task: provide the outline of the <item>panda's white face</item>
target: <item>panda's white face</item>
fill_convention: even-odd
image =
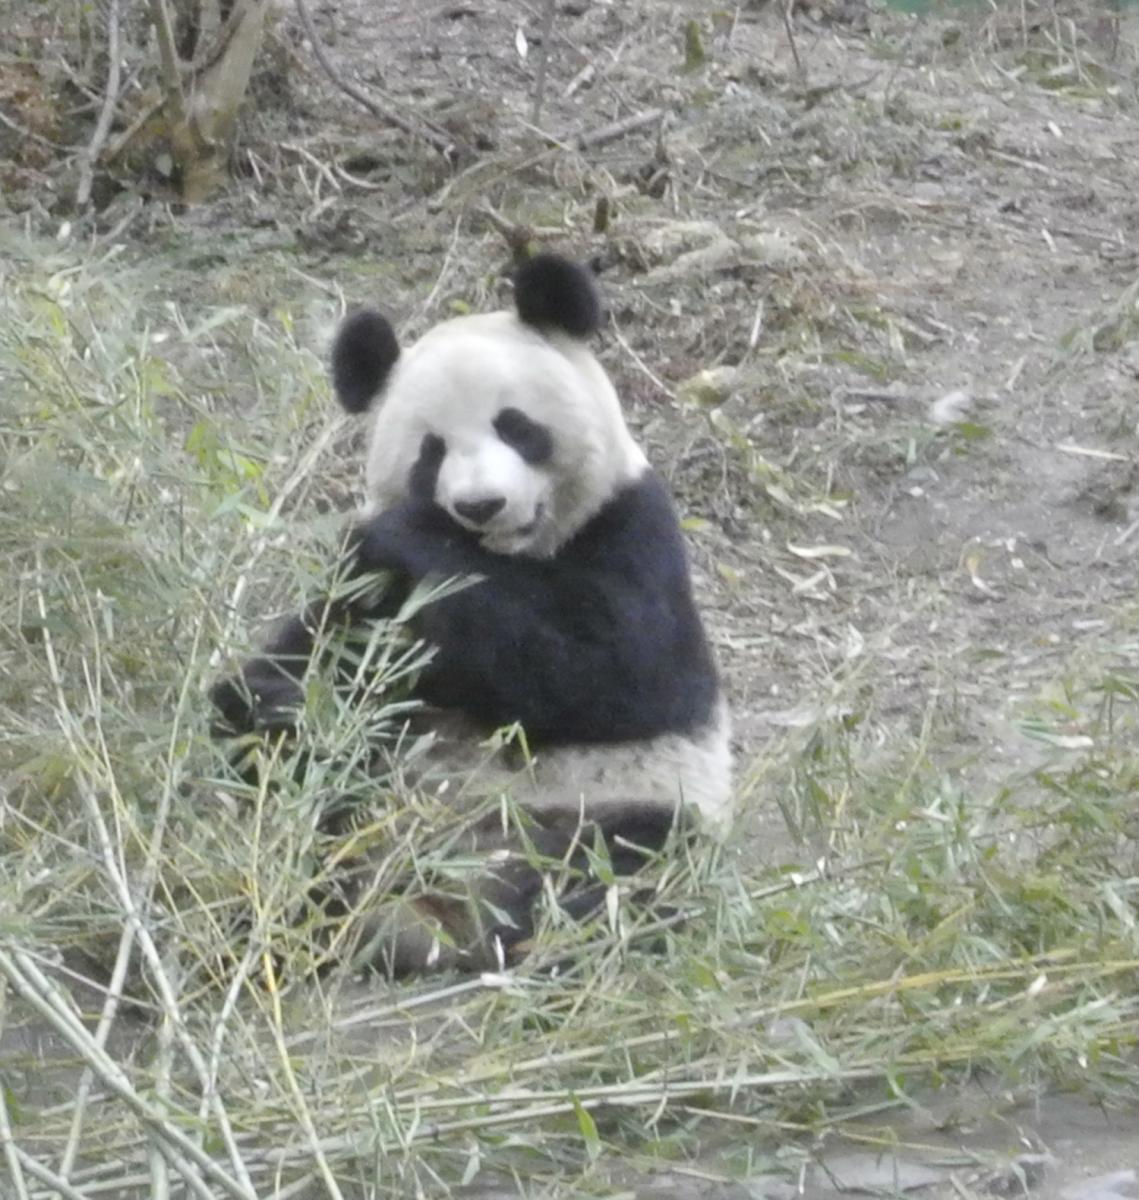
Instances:
[[[375,408],[367,468],[370,507],[379,511],[413,494],[434,500],[460,525],[479,535],[485,549],[505,555],[551,556],[621,487],[643,473],[647,462],[627,430],[611,383],[590,351],[573,339],[539,333],[523,325],[513,313],[458,318],[435,327],[400,357]]]
[[[552,438],[543,427],[534,423],[515,407],[504,406],[489,423],[426,436],[439,438],[441,457],[432,497],[459,524],[480,535],[484,547],[497,553],[522,553],[541,527],[553,500]],[[523,434],[521,439],[511,436],[516,428]]]

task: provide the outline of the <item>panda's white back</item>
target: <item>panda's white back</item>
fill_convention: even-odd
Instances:
[[[626,743],[540,747],[521,763],[515,746],[496,751],[478,726],[456,714],[427,713],[422,723],[430,740],[413,763],[402,763],[403,781],[430,791],[443,790],[459,808],[469,808],[488,798],[507,794],[512,801],[542,815],[600,819],[610,812],[629,812],[663,805],[699,816],[701,830],[721,840],[729,833],[734,817],[730,710],[722,697],[707,724],[695,732],[669,733]]]

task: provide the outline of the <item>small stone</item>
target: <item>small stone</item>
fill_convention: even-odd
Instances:
[[[738,369],[732,366],[722,365],[716,367],[703,369],[682,382],[677,389],[677,397],[685,403],[711,407],[723,403],[731,394],[738,380],[739,374]]]

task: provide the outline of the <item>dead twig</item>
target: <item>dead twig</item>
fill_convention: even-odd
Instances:
[[[881,70],[876,70],[861,79],[849,83],[840,81],[804,88],[801,94],[804,106],[808,110],[816,106],[823,99],[832,93],[840,91],[850,95],[857,95],[862,92],[881,75]]]
[[[599,68],[597,64],[581,46],[554,24],[550,29],[550,37],[559,41],[585,64],[566,87],[565,95],[570,96],[584,84],[595,80],[598,84],[606,89],[624,109],[632,107],[629,97],[609,79],[607,67]],[[616,47],[606,53],[611,66],[619,61],[625,46],[624,37]],[[520,0],[522,7],[532,15],[537,16],[536,6],[524,0]]]
[[[643,359],[630,344],[623,334],[615,316],[611,313],[609,327],[617,343],[641,373],[647,377],[654,386],[671,401],[676,402],[676,392],[672,389],[645,363]]]
[[[295,143],[289,143],[281,142],[281,148],[296,154],[312,165],[319,176],[323,178],[336,193],[342,190],[336,178],[332,168],[307,149]]]
[[[482,201],[476,209],[503,238],[515,261],[522,261],[528,256],[530,243],[535,240],[551,239],[564,236],[566,231],[563,227],[553,226],[535,226],[513,222],[504,216],[488,201]]]
[[[475,173],[486,174],[481,184],[484,191],[503,179],[529,169],[547,160],[558,151],[571,153],[607,143],[643,127],[664,119],[669,110],[662,108],[654,108],[610,123],[591,131],[584,131],[560,138],[519,118],[518,123],[544,140],[548,145],[537,153],[511,163],[481,160],[470,165],[450,179],[433,199],[433,205],[441,207],[456,186],[466,181]]]
[[[121,157],[132,142],[145,127],[163,108],[165,100],[161,98],[145,106],[141,109],[125,130],[109,143],[104,154],[105,163],[112,164]]]
[[[802,78],[806,79],[806,73],[799,55],[792,25],[792,16],[795,5],[795,0],[787,0],[782,7],[782,18],[787,38],[798,73]]]
[[[595,129],[574,135],[566,139],[566,143],[573,148],[581,150],[602,145],[615,140],[637,130],[662,120],[667,110],[660,108],[654,108],[621,119]]]
[[[183,123],[186,118],[186,106],[178,55],[175,42],[172,22],[164,0],[149,0],[149,9],[159,48],[162,70],[162,82],[165,103],[171,105],[174,122]]]
[[[78,211],[84,210],[90,202],[96,164],[109,135],[120,91],[121,79],[120,26],[119,0],[109,0],[107,15],[107,39],[108,71],[106,87],[95,128],[88,146],[82,158],[74,205]]]
[[[444,130],[421,118],[414,120],[401,114],[391,105],[375,98],[344,78],[331,62],[304,0],[295,0],[295,6],[318,62],[330,80],[339,88],[369,111],[410,136],[417,137],[427,142],[445,158],[451,161],[468,149],[461,145]]]
[[[0,124],[5,126],[22,139],[26,139],[50,149],[57,150],[67,150],[71,148],[62,143],[51,140],[19,123],[0,110]]]
[[[367,191],[382,191],[387,185],[387,181],[371,181],[352,174],[336,163],[333,168],[337,177],[349,185]]]

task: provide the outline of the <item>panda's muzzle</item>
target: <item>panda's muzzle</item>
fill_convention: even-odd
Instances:
[[[485,525],[505,507],[506,501],[504,497],[496,497],[475,501],[465,501],[457,500],[453,502],[453,511],[456,516],[477,526]]]
[[[488,552],[505,555],[513,555],[529,552],[534,535],[540,530],[546,510],[545,503],[539,503],[536,507],[533,519],[521,525],[504,528],[495,525],[485,526],[479,537],[480,544]]]

